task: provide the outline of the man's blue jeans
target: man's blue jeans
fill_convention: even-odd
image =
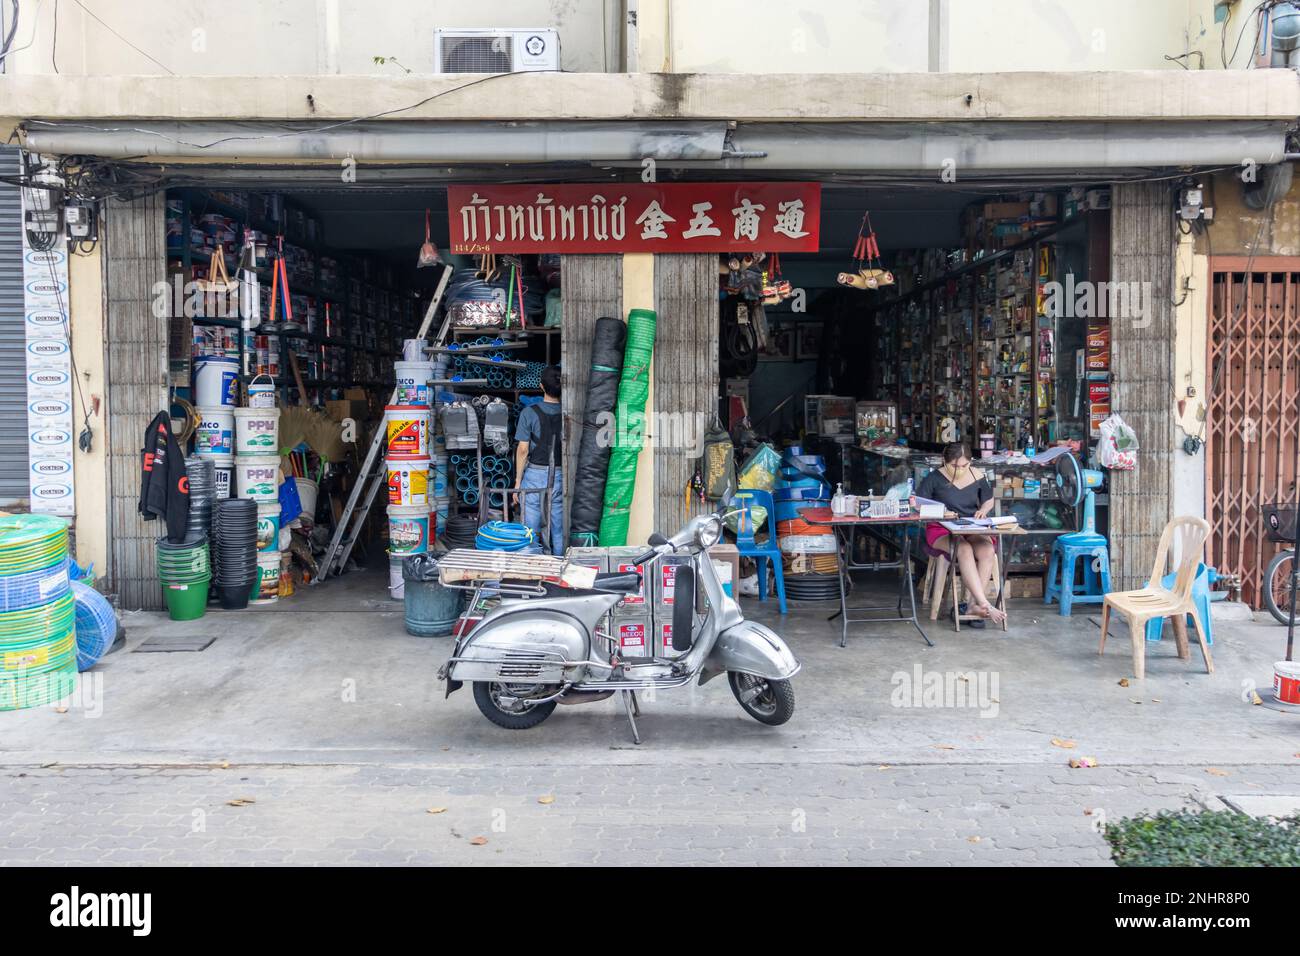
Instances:
[[[563,522],[563,480],[561,470],[556,467],[551,492],[551,517],[550,528],[551,554],[564,555]],[[537,544],[543,545],[541,519],[544,495],[540,493],[522,495],[523,501],[524,523],[534,531]],[[520,487],[542,489],[546,487],[547,467],[528,464],[520,481]]]

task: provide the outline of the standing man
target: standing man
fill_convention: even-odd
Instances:
[[[525,407],[518,419],[515,437],[518,443],[515,457],[516,473],[519,477],[519,488],[546,489],[548,473],[553,465],[549,530],[551,554],[564,554],[563,533],[562,420],[560,401],[560,369],[555,366],[549,366],[540,373],[543,401]],[[545,547],[541,530],[541,515],[545,497],[542,493],[522,494],[524,523],[533,530],[537,542]],[[516,494],[515,503],[518,508],[520,495]]]

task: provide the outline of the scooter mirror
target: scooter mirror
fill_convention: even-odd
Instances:
[[[668,539],[659,533],[652,533],[648,539],[648,544],[653,547],[661,547],[670,543]]]

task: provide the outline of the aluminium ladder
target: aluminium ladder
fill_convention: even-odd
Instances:
[[[382,425],[376,431],[347,502],[311,585],[319,584],[331,575],[340,575],[345,567],[380,488],[387,485],[387,477],[383,453],[386,442],[386,432]],[[415,338],[420,339],[426,338],[442,299],[453,270],[449,265],[444,264],[434,293]],[[450,317],[446,316],[434,344],[440,346],[448,333]],[[395,386],[388,404],[396,403],[397,391]]]

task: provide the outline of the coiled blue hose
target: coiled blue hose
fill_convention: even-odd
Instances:
[[[516,552],[521,551],[533,545],[534,539],[532,530],[525,525],[495,520],[479,527],[476,537],[476,549],[481,550]]]
[[[93,666],[112,645],[117,635],[117,622],[112,606],[106,598],[93,588],[79,581],[71,581],[71,587],[75,600],[75,622],[77,653],[77,669],[82,672]]]

